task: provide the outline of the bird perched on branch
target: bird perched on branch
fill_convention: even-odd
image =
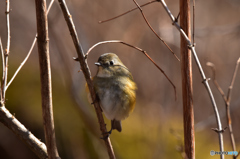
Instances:
[[[98,61],[94,64],[98,66],[98,70],[96,76],[93,77],[93,84],[102,109],[106,117],[111,120],[111,130],[107,133],[111,134],[112,130],[117,129],[120,133],[122,130],[121,121],[128,117],[133,110],[135,106],[136,98],[136,94],[135,92],[137,88],[132,76],[132,75],[128,69],[121,61],[117,55],[113,53],[105,53],[99,57]]]

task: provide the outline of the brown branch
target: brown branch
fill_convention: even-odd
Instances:
[[[32,151],[40,158],[42,159],[46,159],[48,158],[47,151],[45,144],[43,143],[33,135],[30,131],[26,129],[24,125],[23,125],[7,110],[4,105],[0,107],[0,122],[4,124],[7,127],[20,139],[27,144]]]
[[[215,65],[213,63],[209,62],[207,62],[207,66],[211,67],[212,68],[213,76],[213,81],[218,90],[222,96],[224,100],[226,108],[226,113],[228,126],[230,134],[230,139],[233,151],[236,151],[236,147],[235,140],[232,127],[232,121],[231,119],[230,108],[231,94],[232,90],[235,80],[239,65],[240,61],[240,58],[239,58],[236,63],[236,64],[232,79],[230,86],[229,86],[227,95],[226,97],[223,91],[219,85],[216,79],[216,72]],[[233,158],[235,159],[238,157],[235,155],[233,155]]]
[[[11,79],[8,83],[6,87],[6,91],[11,84],[17,75],[20,71],[23,66],[24,66],[32,52],[33,49],[36,43],[37,39],[37,34],[36,34],[31,46],[29,51],[27,55],[18,68],[15,72]],[[47,14],[48,14],[54,1],[55,0],[51,0],[51,1],[48,7]]]
[[[174,84],[173,83],[165,73],[154,61],[147,53],[146,51],[142,50],[142,49],[135,46],[129,44],[125,42],[117,40],[112,40],[110,41],[104,41],[97,43],[90,48],[89,49],[85,55],[85,58],[87,58],[88,54],[97,46],[102,44],[113,43],[121,43],[128,46],[133,48],[141,52],[156,66],[164,75],[173,87],[174,89],[175,96],[175,100],[177,99],[176,90],[176,88]],[[74,59],[77,60],[78,62],[78,59]]]
[[[58,0],[63,13],[65,19],[72,37],[72,39],[78,55],[78,57],[82,71],[85,77],[89,90],[91,95],[92,101],[96,101],[94,103],[94,107],[95,109],[102,134],[103,135],[107,133],[107,131],[106,127],[102,113],[99,102],[96,97],[96,94],[94,90],[93,84],[91,78],[91,74],[89,68],[85,59],[84,52],[83,53],[82,47],[79,41],[76,30],[75,31],[75,26],[73,22],[72,17],[70,14],[66,4],[65,0]],[[105,144],[107,148],[108,154],[110,159],[114,159],[116,158],[111,144],[110,138],[106,138],[108,139],[104,140]]]
[[[152,27],[148,21],[141,8],[142,7],[143,7],[154,2],[158,2],[158,0],[151,1],[146,3],[142,5],[140,5],[134,0],[134,2],[137,6],[137,7],[132,9],[117,16],[103,21],[99,21],[99,23],[102,23],[113,20],[114,19],[118,18],[135,10],[138,9],[140,10],[143,17],[148,26],[151,30],[157,37],[159,40],[163,42],[163,43],[175,57],[179,62],[180,60],[177,56],[167,44],[156,32]]]
[[[99,23],[104,23],[118,18],[133,11],[138,9],[138,7],[134,8],[117,16],[114,17],[106,20],[99,21]],[[143,7],[152,3],[157,2],[157,0],[153,0],[153,1],[148,2],[142,5],[139,6],[142,7]]]
[[[183,111],[184,133],[184,150],[187,157],[187,158],[191,159],[195,159],[195,142],[194,121],[194,117],[193,96],[192,75],[192,61],[191,50],[186,47],[188,45],[187,42],[183,36],[181,36],[181,45],[180,43],[181,49],[180,48],[181,56],[181,64],[182,86],[182,95]],[[191,39],[191,35],[190,8],[190,0],[180,0],[180,23],[181,27],[184,31],[188,37],[190,39]]]
[[[155,31],[150,24],[147,19],[144,13],[143,12],[142,8],[140,7],[138,3],[134,0],[133,0],[135,4],[136,4],[142,15],[146,23],[151,30],[157,37],[157,38],[163,42],[163,43],[175,57],[179,62],[180,60],[177,56],[167,44]]]
[[[53,159],[60,158],[58,154],[56,143],[53,117],[52,102],[52,94],[51,73],[50,62],[49,51],[49,47],[48,30],[47,13],[46,4],[46,0],[35,0],[36,6],[37,31],[38,35],[37,39],[38,45],[39,62],[40,66],[41,88],[42,105],[43,119],[44,128],[47,150],[49,159]]]

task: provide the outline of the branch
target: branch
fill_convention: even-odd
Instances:
[[[210,97],[211,102],[213,106],[213,107],[216,117],[218,128],[218,130],[222,130],[222,126],[221,121],[218,110],[215,100],[210,87],[207,79],[206,78],[205,74],[203,70],[200,62],[196,53],[195,48],[192,44],[188,37],[179,25],[177,21],[175,19],[171,12],[168,8],[164,0],[159,0],[169,16],[172,21],[174,26],[178,29],[181,34],[185,39],[188,45],[189,49],[191,49],[192,54],[198,67],[200,73],[203,80],[203,84],[204,84]],[[219,141],[220,151],[222,152],[224,151],[223,138],[223,132],[221,131],[218,132]],[[222,154],[220,155],[221,159],[224,159],[224,155]]]
[[[213,79],[212,77],[214,84],[218,90],[219,92],[222,96],[225,102],[227,101],[227,99],[223,91],[218,83],[216,79],[216,69],[214,64],[210,62],[207,62],[206,65],[210,67],[211,67],[213,74]]]
[[[146,23],[154,34],[158,37],[158,39],[162,41],[164,45],[168,48],[178,61],[180,61],[180,60],[177,56],[171,49],[167,44],[154,30],[151,26],[143,12],[141,8],[138,3],[134,0],[133,0],[135,4],[136,4],[142,15]]]
[[[180,38],[181,42],[180,44],[181,60],[181,64],[182,86],[182,96],[183,110],[184,132],[184,150],[187,158],[190,159],[195,159],[195,142],[194,121],[194,115],[193,96],[192,75],[192,63],[191,50],[188,49],[186,40],[181,36]],[[191,31],[190,26],[191,28],[190,15],[190,0],[180,0],[180,14],[179,12],[177,19],[180,15],[180,20],[182,29],[183,29],[189,38],[190,40],[191,38]]]
[[[4,57],[3,44],[2,46],[1,36],[0,38],[0,49],[1,53],[2,65],[2,70],[3,68],[2,73],[2,79],[4,76],[5,64]],[[3,91],[2,93],[2,88],[0,85],[0,101],[2,105],[4,102],[3,98],[2,100]]]
[[[48,154],[49,159],[53,159],[60,158],[58,154],[55,138],[55,133],[53,117],[52,104],[52,92],[51,75],[50,60],[49,53],[49,49],[48,28],[47,16],[46,7],[46,0],[35,0],[36,6],[37,29],[38,36],[37,38],[38,46],[39,62],[40,66],[41,86],[42,108],[44,129],[46,142]]]
[[[229,87],[227,96],[226,97],[223,91],[219,85],[216,79],[216,74],[215,65],[212,63],[208,62],[207,65],[208,67],[209,65],[212,69],[213,75],[213,80],[215,85],[222,96],[224,100],[226,107],[226,113],[228,126],[230,134],[230,139],[232,147],[232,150],[235,151],[236,151],[236,147],[235,140],[232,127],[232,121],[231,119],[230,108],[231,94],[232,90],[235,80],[239,65],[240,61],[240,58],[239,58],[236,63],[235,69],[233,75],[231,83]],[[235,156],[234,154],[234,158],[237,158],[236,154]]]
[[[104,23],[118,18],[133,11],[138,9],[138,7],[136,7],[132,9],[119,15],[109,19],[105,20],[99,21],[99,23]],[[143,7],[152,3],[157,2],[157,0],[153,0],[153,1],[148,2],[142,5],[139,6],[142,7]]]
[[[10,8],[10,4],[9,0],[6,0],[6,10],[5,12],[6,16],[7,32],[7,45],[4,56],[4,64],[5,64],[3,68],[2,86],[2,102],[6,101],[5,100],[6,90],[7,81],[8,71],[8,58],[10,51],[10,20],[9,16]]]
[[[58,0],[63,13],[65,19],[69,29],[75,47],[78,55],[78,57],[82,71],[85,77],[91,96],[92,100],[97,102],[94,102],[94,107],[95,109],[102,134],[103,135],[107,133],[107,131],[106,127],[102,113],[99,102],[96,97],[96,93],[95,93],[91,78],[91,76],[89,68],[85,59],[84,53],[82,49],[82,47],[79,41],[76,30],[75,31],[75,26],[73,22],[72,17],[70,14],[66,4],[65,0]],[[111,144],[110,138],[106,138],[108,139],[104,140],[105,144],[107,148],[108,154],[110,159],[115,159],[115,155]]]
[[[141,8],[141,7],[145,6],[154,2],[157,2],[157,0],[151,1],[146,3],[142,5],[140,5],[134,0],[133,0],[134,2],[137,6],[137,8],[134,8],[124,13],[110,19],[102,21],[99,21],[99,23],[101,23],[109,21],[115,19],[124,15],[128,13],[137,9],[139,9],[144,19],[148,26],[151,30],[157,37],[157,38],[163,42],[163,43],[175,57],[179,62],[180,60],[177,56],[167,44],[155,31],[152,27],[148,21]]]
[[[46,159],[48,158],[47,151],[45,144],[40,141],[28,130],[25,127],[25,126],[20,123],[5,107],[6,106],[1,106],[0,109],[0,121],[14,133],[15,133],[17,137],[27,144],[31,149],[38,157],[42,159]]]
[[[36,43],[37,39],[37,32],[35,36],[35,37],[29,51],[27,55],[16,71],[9,82],[8,83],[6,87],[6,91],[11,84],[17,75],[20,71],[21,69],[25,64],[31,54],[34,47]],[[48,14],[54,1],[55,0],[51,0],[51,1],[48,7],[47,14]]]

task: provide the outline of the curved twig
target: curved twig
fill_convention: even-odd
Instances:
[[[144,13],[143,12],[143,11],[138,3],[134,0],[133,0],[135,4],[136,4],[142,15],[146,23],[151,30],[157,37],[157,38],[163,42],[163,43],[175,57],[179,62],[180,60],[177,56],[168,45],[155,31],[150,24],[147,19]]]
[[[89,49],[85,55],[85,59],[86,59],[89,53],[97,46],[102,44],[113,43],[121,43],[128,46],[133,48],[141,52],[156,66],[164,75],[173,87],[174,89],[175,96],[175,100],[177,99],[176,90],[176,88],[174,84],[173,83],[165,73],[154,61],[147,53],[146,51],[142,50],[142,49],[135,46],[129,44],[125,42],[118,40],[113,40],[109,41],[104,41],[96,43],[96,44],[89,48]],[[76,60],[78,60],[77,58]]]

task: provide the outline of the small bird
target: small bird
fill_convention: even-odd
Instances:
[[[136,92],[135,92],[137,88],[132,76],[132,75],[128,69],[121,61],[117,55],[113,53],[105,53],[99,57],[98,61],[94,64],[98,66],[97,74],[93,78],[93,84],[102,109],[105,115],[111,122],[111,130],[107,133],[111,134],[112,130],[117,129],[120,133],[122,130],[121,121],[128,117],[133,110],[135,106],[136,100]]]

